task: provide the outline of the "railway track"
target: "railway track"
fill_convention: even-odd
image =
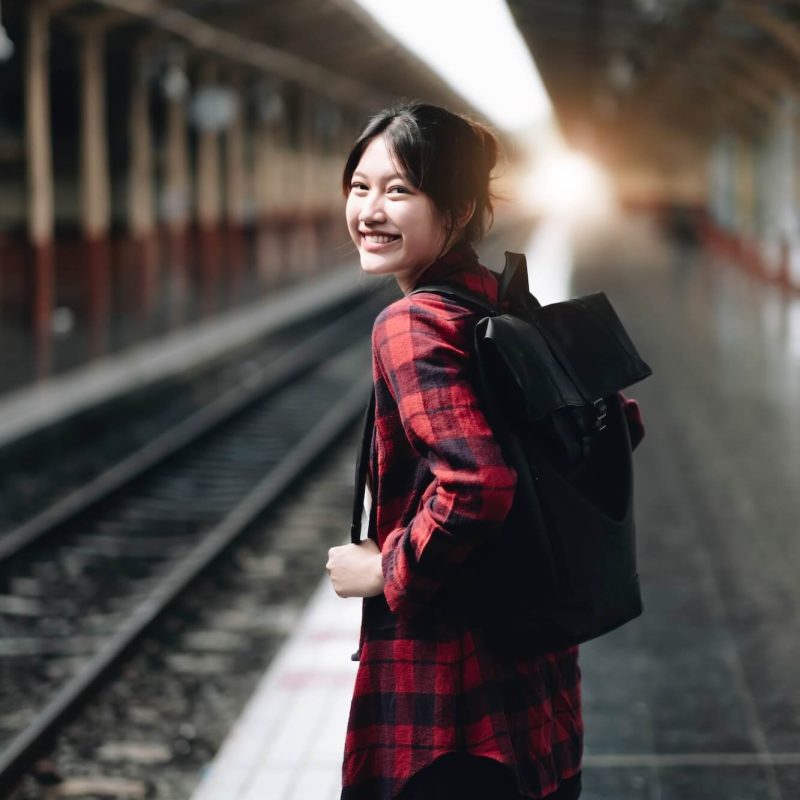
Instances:
[[[5,448],[0,453],[0,560],[9,557],[13,552],[38,536],[38,531],[75,513],[92,500],[93,494],[110,482],[102,476],[114,466],[119,474],[125,460],[238,386],[267,374],[270,367],[299,342],[308,339],[316,330],[344,315],[366,300],[362,298],[350,298],[310,319],[299,319],[204,366],[108,402],[98,409],[77,415],[66,424],[43,430]],[[123,417],[126,425],[118,424]]]
[[[180,595],[362,415],[370,384],[368,332],[379,303],[373,298],[255,372],[185,420],[10,533],[0,541],[0,667],[3,689],[0,698],[0,793],[11,787],[39,750]]]

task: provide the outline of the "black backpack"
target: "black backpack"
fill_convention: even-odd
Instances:
[[[548,652],[583,642],[615,629],[643,612],[636,563],[631,444],[620,391],[652,374],[640,357],[604,292],[599,292],[544,306],[529,292],[525,255],[506,252],[506,265],[500,280],[497,306],[458,285],[442,284],[418,287],[410,293],[435,292],[485,314],[475,323],[473,378],[485,412],[507,460],[519,475],[515,500],[500,537],[480,544],[459,570],[458,577],[435,602],[438,608],[476,615],[494,644],[520,653]],[[362,449],[357,464],[352,540],[359,541],[368,449],[374,421],[374,395],[367,412]]]

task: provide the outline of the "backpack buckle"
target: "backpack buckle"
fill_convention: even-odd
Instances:
[[[596,412],[595,429],[598,432],[604,430],[606,426],[605,422],[607,415],[607,406],[604,398],[602,397],[592,402]]]

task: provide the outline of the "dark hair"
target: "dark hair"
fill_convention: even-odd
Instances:
[[[472,245],[480,240],[493,222],[492,195],[489,188],[490,174],[497,162],[498,140],[487,126],[438,106],[412,101],[402,101],[375,114],[370,118],[350,152],[343,171],[342,188],[345,198],[349,194],[352,176],[365,149],[373,138],[384,133],[390,153],[399,161],[399,169],[416,188],[430,197],[436,209],[445,221],[446,233],[443,249],[449,245],[457,217],[475,201],[474,213],[464,229],[462,239]]]

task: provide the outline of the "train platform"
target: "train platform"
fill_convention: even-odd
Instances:
[[[557,225],[542,227],[528,250],[534,291],[570,294],[605,291],[655,374],[628,392],[641,403],[648,433],[635,455],[639,565],[646,610],[640,619],[581,648],[585,721],[584,800],[793,800],[800,796],[800,688],[796,677],[800,654],[800,590],[798,586],[800,497],[794,488],[800,465],[800,299],[712,255],[672,244],[648,219],[632,217],[580,236]],[[349,658],[357,644],[360,602],[338,599],[328,585],[320,553],[320,588],[215,759],[207,767],[191,800],[293,800],[338,797],[343,738],[356,665]]]
[[[254,293],[246,303],[244,298],[215,314],[185,320],[172,330],[153,334],[145,328],[123,349],[97,357],[85,357],[71,368],[36,381],[29,380],[9,367],[0,383],[0,448],[24,437],[28,434],[56,424],[81,412],[170,378],[188,374],[278,330],[377,289],[379,280],[366,278],[359,268],[357,255],[353,255],[317,274],[276,287],[264,297]],[[490,237],[486,250],[494,268],[503,268],[502,248],[520,249],[530,236],[533,223],[530,219],[502,221],[498,227],[504,233]],[[16,379],[20,384],[12,389],[5,387]],[[29,340],[22,349],[23,354],[33,345]]]
[[[71,369],[38,382],[30,382],[0,394],[0,446],[80,412],[167,378],[190,372],[198,367],[294,322],[311,316],[366,291],[368,287],[361,276],[356,261],[348,260],[311,280],[295,283],[278,289],[262,300],[232,307],[216,315],[194,320],[171,331],[135,343],[123,350],[85,361]]]

